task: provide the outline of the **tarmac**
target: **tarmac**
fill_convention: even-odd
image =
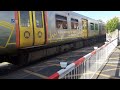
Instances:
[[[55,73],[61,69],[62,69],[60,65],[60,62],[64,61],[68,63],[68,65],[72,63],[73,62],[74,62],[85,55],[93,51],[94,50],[94,46],[98,46],[99,47],[103,45],[103,43],[101,43],[90,47],[86,47],[76,50],[65,53],[54,57],[46,60],[44,61],[38,62],[33,64],[29,66],[27,66],[23,68],[17,70],[13,72],[5,74],[7,73],[5,72],[9,72],[11,67],[16,68],[13,66],[9,66],[9,65],[3,68],[0,68],[0,79],[48,79],[48,77]]]

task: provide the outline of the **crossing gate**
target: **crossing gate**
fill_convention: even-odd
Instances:
[[[73,63],[72,63],[69,65],[64,69],[62,69],[50,76],[49,79],[92,79],[95,74],[102,65],[104,63],[106,63],[107,59],[113,50],[114,50],[118,43],[118,38],[116,38],[110,41],[111,42],[106,42],[104,45],[88,54],[79,59]]]

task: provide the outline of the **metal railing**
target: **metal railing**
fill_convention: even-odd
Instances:
[[[84,56],[78,60],[73,63],[69,65],[64,69],[62,69],[49,77],[49,79],[91,79],[95,74],[104,62],[105,64],[107,60],[107,59],[113,50],[117,46],[118,42],[118,39],[117,38],[109,42],[106,42],[104,45],[88,54]]]

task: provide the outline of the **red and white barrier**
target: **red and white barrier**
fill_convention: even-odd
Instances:
[[[115,39],[110,42],[105,43],[104,45],[88,54],[79,59],[73,63],[72,63],[69,65],[64,69],[62,69],[59,71],[50,76],[49,79],[91,79],[97,71],[101,66],[104,62],[105,64],[105,62],[110,54],[117,45],[117,38]]]

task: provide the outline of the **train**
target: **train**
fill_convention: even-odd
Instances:
[[[66,50],[78,48],[82,47],[91,43],[95,43],[97,41],[104,40],[106,32],[105,27],[105,23],[99,20],[95,20],[86,16],[76,13],[72,11],[0,11],[0,62],[8,61],[8,62],[19,65],[23,65],[33,61],[35,61],[44,57],[45,57],[59,53],[60,53]]]

